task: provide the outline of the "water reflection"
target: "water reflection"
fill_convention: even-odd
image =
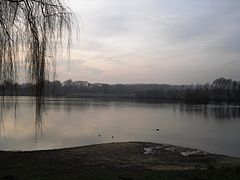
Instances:
[[[14,125],[17,126],[18,114],[18,110],[19,104],[24,103],[22,102],[26,101],[31,104],[32,107],[35,107],[34,121],[35,123],[35,131],[34,136],[35,142],[36,144],[38,140],[42,138],[44,131],[44,121],[43,116],[46,111],[45,110],[45,103],[43,99],[38,97],[34,98],[28,98],[30,99],[20,97],[20,99],[19,101],[17,96],[13,97],[7,97],[3,96],[1,97],[0,110],[0,138],[4,137],[5,135],[5,120],[8,119],[8,116],[11,112],[13,116],[12,116],[11,120],[14,120]]]
[[[44,120],[43,116],[45,112],[45,102],[43,97],[35,97],[35,143],[37,143],[37,141],[43,137],[44,129]]]
[[[3,97],[1,97],[1,101],[2,103],[0,105],[0,138],[4,136],[5,129],[4,126],[4,112],[3,114],[4,108],[3,109],[4,105],[3,101],[4,103]]]
[[[0,150],[24,150],[47,149],[75,146],[108,142],[131,141],[148,141],[160,143],[166,143],[194,147],[213,152],[240,156],[240,140],[238,127],[240,126],[240,106],[214,105],[209,105],[205,106],[201,105],[167,104],[159,104],[128,102],[122,102],[75,99],[46,98],[45,101],[38,104],[36,99],[32,99],[28,97],[19,97],[16,103],[10,98],[6,98],[0,107],[0,135],[3,137],[0,142]]]
[[[4,122],[6,113],[8,113],[8,112],[13,110],[14,118],[15,119],[13,119],[16,124],[17,116],[17,108],[18,104],[17,97],[11,98],[9,102],[9,99],[3,96],[1,96],[0,99],[1,103],[0,104],[0,138],[4,136],[5,132],[5,124]]]
[[[223,121],[227,120],[236,119],[236,120],[240,118],[240,108],[239,106],[221,105],[180,105],[179,107],[179,111],[184,114],[199,116],[201,116],[205,118],[206,119],[211,119],[213,118],[217,120]]]

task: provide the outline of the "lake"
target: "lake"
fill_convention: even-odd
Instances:
[[[188,105],[180,104],[132,102],[120,101],[106,101],[86,99],[61,99],[47,98],[43,108],[42,116],[36,116],[36,109],[34,103],[30,97],[19,97],[16,103],[10,98],[6,98],[5,103],[1,105],[0,132],[0,150],[37,150],[61,148],[112,142],[139,141],[146,141],[150,142],[171,144],[201,149],[210,152],[240,157],[240,107],[227,105]]]

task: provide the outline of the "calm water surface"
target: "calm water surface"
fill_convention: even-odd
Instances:
[[[47,99],[45,105],[42,119],[35,121],[35,108],[34,104],[30,98],[24,98],[20,97],[16,105],[9,98],[1,108],[0,129],[0,150],[25,150],[48,149],[86,145],[109,142],[138,141],[143,141],[172,144],[201,149],[210,152],[236,156],[240,157],[240,106],[235,106],[211,105],[205,106],[193,106],[177,104],[159,104],[128,102],[122,102],[76,99]]]

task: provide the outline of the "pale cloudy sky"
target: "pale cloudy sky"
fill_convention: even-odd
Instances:
[[[69,78],[76,80],[87,80],[91,82],[120,83],[160,83],[185,84],[210,82],[216,78],[223,76],[227,78],[232,78],[240,81],[240,0],[69,0],[69,3],[79,21],[80,29],[80,40],[78,44],[73,38],[73,43],[71,53],[70,67],[67,62],[62,60],[58,62],[58,77],[61,81]]]

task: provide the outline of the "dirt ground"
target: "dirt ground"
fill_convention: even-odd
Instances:
[[[71,148],[55,150],[24,152],[0,152],[0,179],[160,179],[189,179],[195,178],[202,179],[215,179],[219,176],[217,179],[240,179],[240,159],[221,155],[212,154],[195,149],[185,148],[177,146],[163,144],[159,144],[140,142],[128,142],[124,143],[113,143]]]

